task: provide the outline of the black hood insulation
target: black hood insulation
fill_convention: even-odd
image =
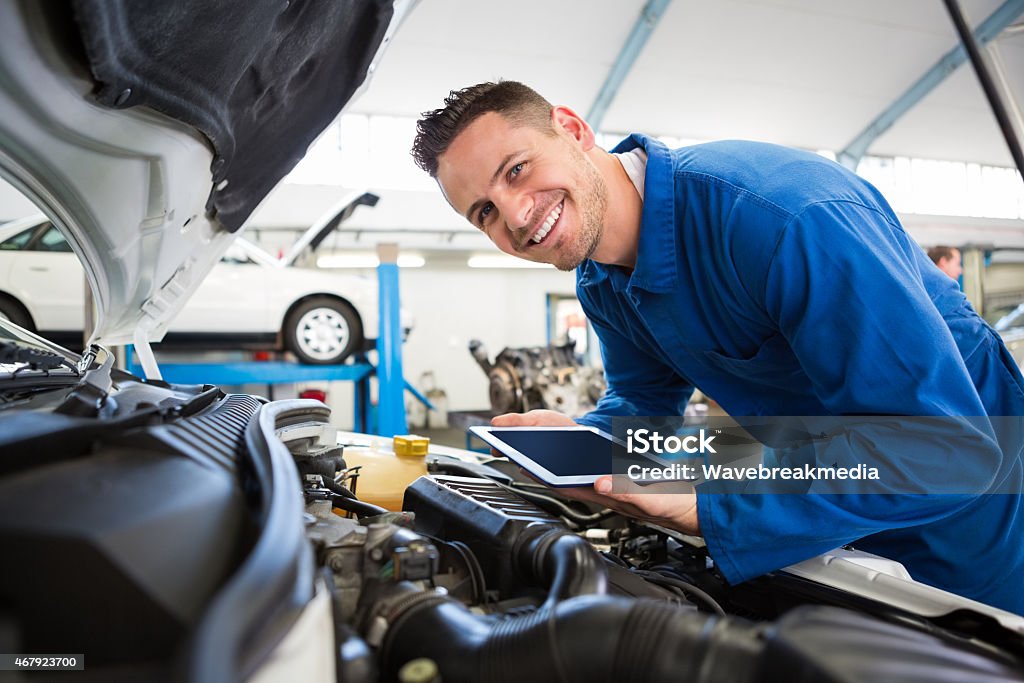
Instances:
[[[165,2],[142,2],[127,0],[72,0],[74,13],[97,88],[95,94],[101,104],[114,108],[146,106],[198,129],[209,139],[214,149],[213,186],[206,210],[228,230],[237,231],[263,198],[301,159],[312,142],[326,128],[361,85],[393,15],[393,0],[173,0]]]

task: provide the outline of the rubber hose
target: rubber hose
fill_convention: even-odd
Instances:
[[[453,600],[418,604],[393,621],[381,649],[384,680],[395,680],[400,666],[417,657],[429,657],[436,662],[446,683],[465,681],[513,682],[532,680],[629,683],[639,681],[686,683],[744,683],[753,681],[762,647],[758,627],[741,621],[694,613],[660,601],[599,595],[579,596],[523,617],[509,619],[478,617]]]

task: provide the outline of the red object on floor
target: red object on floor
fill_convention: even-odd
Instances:
[[[307,389],[299,392],[299,398],[304,399],[314,399],[326,403],[326,397],[327,395],[325,391],[317,389]]]
[[[264,362],[273,360],[273,356],[271,352],[267,351],[254,351],[253,354],[253,360],[255,361]]]

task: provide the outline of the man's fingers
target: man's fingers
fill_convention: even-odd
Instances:
[[[637,507],[637,494],[621,490],[621,484],[618,491],[615,490],[614,482],[612,476],[606,476],[598,479],[594,485],[594,490],[598,496],[616,501],[633,507]]]
[[[574,420],[555,411],[538,409],[523,413],[509,413],[496,416],[491,419],[492,426],[501,427],[528,426],[572,426],[576,424]]]
[[[508,413],[506,414],[496,416],[491,419],[491,425],[499,427],[520,426],[525,424],[524,420],[525,416],[524,414],[514,413]]]

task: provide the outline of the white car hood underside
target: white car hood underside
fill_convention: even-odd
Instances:
[[[112,345],[162,338],[168,323],[235,237],[204,218],[204,205],[210,189],[212,152],[195,132],[166,118],[138,110],[113,111],[93,104],[88,97],[93,85],[87,74],[73,73],[56,46],[42,42],[46,34],[33,34],[14,3],[0,3],[0,137],[0,167],[6,179],[35,202],[65,235],[82,261],[93,293],[97,314],[93,341]]]
[[[236,236],[207,217],[205,208],[213,183],[211,168],[213,152],[207,140],[194,129],[146,108],[112,109],[98,105],[90,95],[95,86],[86,68],[64,57],[66,50],[39,26],[30,3],[4,2],[0,4],[0,174],[36,204],[64,234],[82,261],[94,298],[96,313],[92,342],[108,345],[160,341],[172,320]],[[398,1],[389,35],[413,5]],[[373,60],[379,60],[385,41]]]

